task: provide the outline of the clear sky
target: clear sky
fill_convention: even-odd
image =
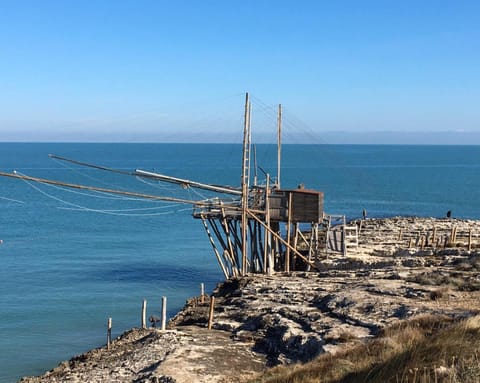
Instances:
[[[244,91],[252,93],[254,112],[274,120],[274,105],[281,103],[290,122],[321,142],[480,143],[480,1],[404,0],[362,1],[200,0],[196,1],[102,0],[0,0],[0,141],[236,141],[241,133]]]

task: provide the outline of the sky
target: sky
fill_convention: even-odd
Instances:
[[[480,144],[480,1],[404,0],[365,1],[200,0],[196,1],[128,0],[0,0],[0,141],[215,142],[236,142],[241,140],[245,92],[250,92],[252,103],[252,128],[260,141],[274,141],[277,104],[282,103],[287,142],[342,143]]]

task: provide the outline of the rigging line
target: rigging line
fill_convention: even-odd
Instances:
[[[197,190],[192,188],[190,188],[190,194],[194,194],[199,197],[203,199],[204,200],[208,199],[209,198],[205,195],[201,193]]]
[[[76,165],[86,166],[91,165],[82,162],[61,157],[55,155],[49,154],[49,157],[54,161],[66,169],[68,169],[86,178],[107,186],[112,187],[117,187],[121,190],[123,188],[116,186],[118,185],[107,182],[102,179],[92,176],[82,172],[76,168],[68,165],[63,162],[73,162],[78,164]],[[115,199],[115,198],[120,200],[129,198],[125,197],[117,197],[111,196],[110,199]],[[96,166],[95,164],[91,166]],[[62,158],[62,160],[59,159]]]
[[[234,188],[230,186],[213,185],[179,178],[165,175],[153,172],[151,172],[139,169],[135,169],[135,175],[143,176],[144,177],[159,180],[166,182],[183,185],[216,192],[229,194],[240,195],[241,191],[237,188]]]
[[[129,172],[84,162],[71,159],[51,154],[48,157],[61,160],[84,166],[125,175],[134,176],[138,176],[160,180],[167,182],[179,184],[186,184],[192,187],[203,189],[216,191],[221,193],[238,194],[242,193],[238,189],[227,186],[223,186],[211,185],[189,180],[182,179],[152,172],[145,171],[137,168],[134,172]]]
[[[0,199],[8,201],[17,203],[22,204],[23,204],[26,202],[10,198],[0,196]]]
[[[68,183],[46,179],[17,174],[16,170],[14,173],[10,173],[0,172],[0,176],[20,179],[27,180],[40,183],[58,185],[78,189],[100,191],[109,193],[113,194],[124,195],[141,198],[148,200],[167,201],[186,204],[198,205],[203,206],[206,204],[200,201],[195,201],[170,197],[159,196],[127,191],[118,190],[101,188],[97,187],[75,184]]]
[[[112,195],[112,193],[111,192],[107,192],[96,190],[91,190],[95,193],[97,193],[103,195],[107,195],[111,196],[110,198],[106,197],[103,198],[121,201],[135,201],[149,203],[158,203],[163,201],[161,201],[153,200],[149,199],[129,197],[125,197]]]
[[[164,212],[135,214],[137,213],[119,213],[106,210],[94,209],[83,207],[76,208],[74,207],[70,208],[66,207],[57,207],[58,209],[63,210],[80,211],[87,212],[91,212],[109,215],[115,216],[134,217],[160,216],[164,215],[175,214],[180,212],[187,211],[191,210],[191,207],[187,208],[172,210]]]
[[[129,172],[111,168],[99,165],[92,164],[67,158],[52,154],[47,155],[51,158],[60,160],[83,166],[92,168],[111,172],[126,175],[131,175],[129,176],[136,175],[132,172]]]
[[[149,182],[141,177],[140,176],[136,176],[136,180],[143,183],[155,188],[158,189],[171,192],[179,190],[178,189],[178,188],[173,186],[160,184],[161,181],[156,181],[159,183],[153,183]]]
[[[72,171],[82,176],[83,177],[90,179],[101,184],[110,186],[112,185],[106,182],[105,182],[101,179],[92,176],[82,172],[75,168],[71,166],[69,166],[62,161],[59,160],[53,156],[51,157],[50,157],[53,161],[57,163],[64,168]]]
[[[145,202],[163,203],[163,201],[155,201],[147,200],[139,198],[132,198],[112,196],[111,197],[94,195],[95,194],[83,193],[78,191],[55,185],[49,184],[45,185],[60,190],[71,193],[88,197],[103,199],[115,200],[120,201],[130,201]],[[174,206],[172,205],[168,205],[166,206],[157,207],[149,208],[144,208],[147,209],[159,209],[171,206]],[[101,193],[103,192],[100,192],[92,191],[97,193]],[[102,193],[104,194],[108,194],[109,193]]]
[[[42,190],[24,178],[22,178],[27,184],[39,192],[47,197],[60,202],[66,205],[73,206],[72,210],[76,210],[83,211],[92,212],[110,215],[121,216],[153,216],[169,214],[173,212],[151,213],[145,213],[141,214],[129,213],[122,214],[122,213],[113,212],[106,210],[98,209],[94,209],[86,207],[70,202],[66,201],[62,199],[52,195]],[[189,210],[188,208],[184,210]],[[180,211],[182,210],[177,210]]]
[[[98,209],[101,210],[104,212],[121,212],[140,211],[156,210],[165,209],[169,209],[178,205],[166,205],[164,206],[153,207],[147,208],[136,208],[116,209]]]

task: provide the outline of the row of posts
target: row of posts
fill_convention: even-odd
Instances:
[[[166,317],[167,297],[163,296],[162,299],[161,324],[161,331],[166,331]],[[210,297],[209,314],[207,329],[212,330],[215,299],[213,295]],[[111,333],[112,335],[112,318],[108,318],[107,325],[107,350],[109,350],[111,346],[112,340]],[[141,326],[144,330],[147,328],[146,321],[146,314],[147,300],[144,299],[142,305],[141,322]],[[201,283],[200,286],[201,293],[200,294],[200,303],[203,304],[205,303],[205,290],[204,283]]]
[[[422,249],[427,246],[436,247],[440,247],[443,245],[444,249],[449,246],[455,245],[457,241],[457,226],[452,227],[450,235],[444,235],[442,241],[442,236],[437,236],[437,231],[434,225],[432,232],[431,242],[429,245],[429,234],[424,234],[419,233],[416,239],[411,237],[409,243],[409,248],[413,248],[414,244]],[[472,251],[473,236],[473,232],[470,228],[468,236],[468,246],[467,244],[468,251]],[[400,230],[398,240],[401,241],[403,233],[401,229]]]

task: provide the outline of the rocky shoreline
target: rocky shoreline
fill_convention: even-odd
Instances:
[[[214,292],[215,300],[213,330],[206,329],[209,301],[202,302],[197,298],[190,299],[185,306],[170,322],[166,332],[154,328],[129,330],[114,341],[110,349],[99,348],[75,357],[41,376],[22,378],[22,383],[53,382],[235,382],[247,381],[271,366],[307,361],[324,352],[336,353],[352,342],[375,337],[381,329],[398,321],[426,314],[443,315],[455,318],[464,318],[478,313],[480,308],[480,221],[471,220],[396,217],[385,219],[371,219],[361,222],[358,247],[349,249],[346,256],[329,254],[317,261],[319,271],[283,273],[277,273],[273,276],[255,275],[229,280],[219,285]]]

